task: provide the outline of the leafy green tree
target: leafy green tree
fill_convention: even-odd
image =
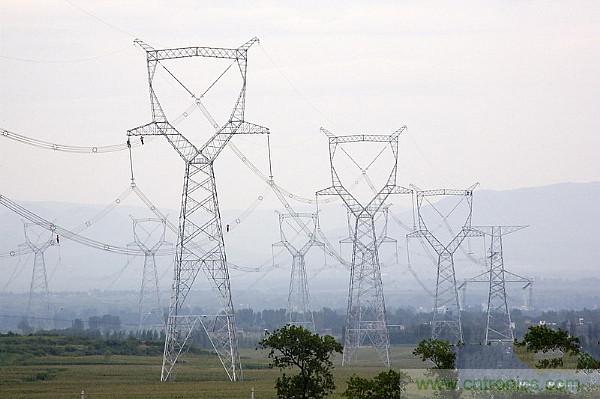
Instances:
[[[359,376],[355,375],[350,378],[347,389],[343,394],[344,397],[350,399],[400,399],[408,384],[411,380],[409,376],[402,372],[397,372],[393,370],[389,370],[379,374],[372,379],[363,378]]]
[[[287,325],[267,335],[259,344],[263,348],[271,349],[268,356],[271,360],[270,366],[285,370],[297,367],[299,373],[294,375],[288,375],[284,372],[276,381],[277,399],[322,399],[334,391],[335,385],[332,372],[333,366],[331,359],[334,352],[341,353],[343,348],[333,337],[316,335],[301,326]]]
[[[448,341],[435,339],[427,339],[420,342],[413,352],[414,356],[419,356],[424,361],[430,360],[434,365],[434,369],[454,369],[455,367],[456,355],[453,350],[452,347]]]
[[[519,345],[525,346],[528,351],[535,352],[539,352],[540,351],[546,353],[550,351],[559,350],[565,354],[569,354],[576,355],[580,353],[580,348],[579,339],[576,337],[570,337],[567,331],[560,329],[554,330],[545,325],[538,326],[530,326],[522,341]]]
[[[528,352],[540,352],[545,353],[553,351],[559,351],[563,354],[559,357],[539,360],[536,364],[536,368],[557,368],[563,366],[563,359],[565,355],[579,355],[581,350],[578,338],[569,336],[568,332],[562,329],[554,330],[545,325],[538,326],[530,326],[521,343],[516,343],[520,346],[524,346]]]

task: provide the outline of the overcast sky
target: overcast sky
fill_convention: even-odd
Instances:
[[[478,180],[485,189],[502,189],[558,183],[600,180],[598,153],[600,146],[600,2],[590,1],[481,1],[327,2],[251,2],[147,1],[2,1],[0,8],[0,127],[31,137],[72,145],[99,145],[125,142],[125,130],[150,121],[144,53],[131,43],[136,36],[158,48],[198,45],[236,47],[256,35],[262,42],[249,52],[247,119],[270,127],[275,179],[291,191],[308,197],[329,184],[329,162],[326,139],[318,130],[321,125],[337,134],[364,133],[390,133],[406,123],[409,132],[400,138],[399,184],[414,183],[423,187],[465,187]],[[88,155],[59,154],[14,143],[0,137],[0,193],[21,200],[50,200],[106,204],[127,186],[129,173],[127,153]],[[177,208],[181,186],[182,163],[167,144],[158,139],[133,152],[137,179],[150,197],[166,207]],[[223,206],[242,208],[267,189],[227,150],[217,162],[217,177]],[[261,137],[239,137],[234,142],[266,172],[266,140]],[[202,132],[211,133],[206,125],[198,125]]]

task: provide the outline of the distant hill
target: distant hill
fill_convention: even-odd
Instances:
[[[569,183],[502,191],[476,190],[474,202],[473,224],[530,225],[526,229],[506,238],[504,248],[507,268],[517,273],[542,279],[574,280],[594,276],[600,260],[600,240],[598,224],[600,220],[600,182],[587,183]],[[275,209],[260,207],[238,221],[244,210],[222,210],[224,223],[230,224],[230,232],[225,235],[229,261],[242,266],[261,267],[261,273],[249,273],[231,269],[232,284],[240,303],[256,301],[255,290],[269,292],[262,300],[276,306],[284,306],[287,295],[290,257],[283,253],[276,257],[274,269],[271,257],[271,244],[280,240]],[[57,291],[84,291],[92,289],[138,290],[141,270],[141,258],[135,259],[103,253],[63,239],[61,246],[48,248],[46,259],[51,289]],[[406,268],[405,237],[407,231],[390,220],[389,235],[399,241],[399,264],[394,265],[393,249],[382,250],[385,295],[395,304],[400,305],[410,297],[429,298]],[[316,248],[307,258],[313,302],[344,306],[349,274],[343,267],[332,267],[336,262],[330,258],[325,269],[322,252]],[[151,213],[140,204],[126,203],[117,207],[104,218],[81,233],[101,241],[125,246],[133,240],[131,216],[150,217]],[[48,202],[22,202],[23,206],[68,228],[79,225],[100,212],[103,206]],[[18,258],[0,258],[0,291],[10,279],[6,291],[27,291],[33,259],[24,257],[17,267]],[[6,209],[0,209],[0,253],[5,253],[23,241],[23,227],[20,218]],[[340,203],[326,206],[326,210],[337,209],[340,217],[321,226],[333,244],[347,234]],[[418,245],[413,249],[422,254],[413,257],[414,269],[424,284],[432,287],[435,269]],[[466,250],[457,255],[457,274],[459,279],[475,275],[482,267],[466,260]],[[157,258],[162,290],[167,290],[170,285],[172,257]],[[483,258],[482,243],[473,239],[468,243],[475,258]],[[395,216],[412,226],[412,213],[404,209],[395,209]],[[178,210],[164,210],[173,222],[177,222]],[[175,242],[174,234],[167,231],[167,241]],[[344,247],[343,254],[349,256],[350,247]],[[39,238],[50,237],[44,231]],[[207,289],[209,285],[203,283],[198,286]],[[320,300],[325,295],[334,299]],[[444,200],[436,205],[444,206]],[[313,276],[320,270],[318,277]]]

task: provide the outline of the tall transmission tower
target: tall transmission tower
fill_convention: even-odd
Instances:
[[[482,232],[471,229],[473,189],[478,185],[474,185],[465,190],[441,189],[427,190],[415,189],[414,193],[415,201],[415,231],[408,234],[406,238],[424,238],[437,254],[437,275],[432,324],[432,339],[445,339],[457,343],[463,342],[463,335],[460,310],[460,305],[455,273],[454,260],[454,254],[467,237],[481,236]],[[466,219],[460,231],[446,244],[442,243],[431,231],[426,223],[421,210],[425,201],[432,205],[427,197],[432,197],[447,196],[462,196],[466,200],[468,209]],[[448,216],[443,216],[445,223]]]
[[[129,136],[163,135],[185,162],[185,170],[173,282],[167,324],[161,381],[172,379],[178,358],[184,353],[188,339],[197,325],[202,325],[210,340],[230,380],[235,381],[242,377],[236,332],[234,309],[231,296],[230,282],[218,202],[214,169],[213,165],[218,156],[233,136],[237,134],[269,134],[269,129],[245,121],[247,55],[249,48],[259,40],[254,38],[237,48],[187,47],[157,50],[139,40],[135,41],[146,53],[152,115],[152,122],[128,131]],[[237,66],[243,82],[229,118],[223,125],[219,125],[210,115],[201,101],[204,94],[197,96],[169,71],[161,62],[165,60],[181,59],[191,57],[201,57],[232,60]],[[196,104],[211,123],[216,132],[200,147],[193,144],[168,121],[152,82],[158,65],[162,66],[194,99]],[[183,306],[198,274],[202,270],[215,290],[223,308],[207,325],[199,315],[186,314]]]
[[[336,195],[341,198],[353,218],[353,247],[347,311],[345,326],[344,347],[342,361],[342,365],[350,364],[354,360],[357,350],[364,345],[374,347],[383,363],[389,367],[390,363],[389,348],[389,338],[378,248],[379,244],[374,219],[390,194],[410,194],[412,190],[396,185],[398,153],[398,136],[406,129],[405,125],[390,135],[358,135],[336,136],[322,129],[328,137],[332,186],[317,192],[317,195]],[[333,160],[339,147],[345,152],[342,145],[350,143],[365,143],[363,142],[388,143],[393,155],[393,165],[386,182],[365,205],[361,203],[343,186]]]
[[[166,223],[165,219],[151,218],[143,219],[132,219],[134,240],[130,245],[137,246],[144,254],[144,260],[141,284],[138,300],[138,309],[139,315],[138,332],[142,331],[145,325],[148,320],[159,321],[164,325],[164,319],[160,297],[158,274],[155,257],[158,250],[163,246],[170,244],[165,241]],[[155,229],[160,229],[153,244],[148,242],[155,234]],[[154,223],[155,227],[149,230],[143,226],[153,225]]]
[[[324,244],[316,240],[316,231],[318,224],[317,215],[312,213],[304,213],[284,214],[279,213],[279,218],[280,234],[281,240],[273,245],[273,247],[284,247],[292,256],[292,265],[286,314],[287,323],[295,325],[302,326],[312,331],[315,331],[314,317],[310,305],[308,282],[307,278],[305,256],[311,248],[317,246],[324,247]],[[311,231],[308,235],[308,240],[298,247],[293,245],[290,241],[286,232],[285,224],[291,219],[296,223],[300,220],[307,220],[304,223]]]
[[[490,237],[489,251],[486,258],[489,260],[487,271],[473,278],[466,280],[466,282],[484,282],[489,284],[485,337],[485,344],[488,345],[492,343],[512,343],[514,340],[514,333],[507,296],[506,287],[506,282],[518,282],[530,285],[530,281],[505,270],[503,252],[503,237],[510,234],[527,227],[528,226],[475,226],[472,228]]]
[[[50,238],[38,243],[36,239],[32,239],[30,235],[31,229],[35,224],[31,223],[24,223],[24,229],[25,243],[34,255],[34,260],[26,314],[26,318],[29,325],[38,328],[44,328],[48,326],[51,317],[50,308],[50,301],[48,283],[48,278],[45,260],[45,251],[51,246],[56,244],[54,233],[50,230]]]

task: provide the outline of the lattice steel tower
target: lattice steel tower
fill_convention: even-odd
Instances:
[[[507,299],[506,286],[506,282],[527,282],[527,280],[522,278],[515,281],[515,277],[521,277],[506,271],[504,266],[503,249],[503,237],[528,226],[474,226],[473,229],[481,232],[490,238],[489,251],[487,258],[489,261],[486,281],[489,285],[485,337],[485,345],[493,343],[514,343],[514,332],[511,319],[510,310]],[[477,282],[477,277],[466,281],[473,282]]]
[[[472,196],[475,185],[465,190],[442,189],[426,190],[415,189],[414,193],[415,199],[415,212],[416,216],[415,231],[407,235],[408,238],[424,238],[434,250],[438,256],[437,263],[437,275],[432,324],[432,339],[445,339],[455,343],[463,342],[463,336],[461,320],[459,297],[456,282],[454,262],[454,254],[466,237],[482,236],[482,233],[471,228],[472,208]],[[443,244],[430,230],[426,224],[422,214],[422,205],[427,196],[449,196],[464,196],[467,202],[468,212],[464,223],[461,229],[447,244]]]
[[[244,121],[246,92],[247,55],[249,48],[259,40],[254,38],[237,48],[188,47],[157,50],[138,40],[134,41],[146,51],[146,55],[152,114],[152,122],[128,131],[128,135],[137,136],[160,135],[165,137],[184,161],[185,169],[178,238],[176,250],[174,278],[168,315],[161,381],[172,378],[178,357],[185,351],[186,343],[194,328],[199,324],[203,326],[230,380],[235,381],[242,377],[236,332],[234,310],[231,296],[229,272],[226,258],[213,164],[230,139],[237,134],[268,134],[268,128]],[[221,126],[213,123],[216,133],[200,147],[193,144],[168,121],[153,86],[153,80],[157,66],[163,67],[181,85],[183,85],[160,61],[190,57],[199,57],[227,59],[235,63],[242,79],[240,91],[228,120]],[[198,274],[202,270],[212,284],[222,304],[222,311],[206,324],[199,315],[184,314],[184,304]],[[184,86],[206,116],[207,112],[201,101],[201,96],[196,96]]]
[[[283,214],[279,213],[279,218],[280,234],[281,240],[273,245],[273,247],[282,247],[286,248],[293,258],[290,280],[286,318],[288,323],[295,325],[302,326],[312,331],[315,331],[314,317],[310,305],[308,283],[306,269],[305,256],[311,248],[317,246],[324,247],[324,244],[316,240],[316,231],[318,224],[317,215],[312,213],[305,213]],[[302,220],[306,220],[306,222],[301,222],[309,229],[308,240],[298,248],[291,243],[285,230],[285,224],[290,218],[296,223]]]
[[[50,301],[48,283],[48,279],[44,252],[51,246],[56,244],[54,233],[50,230],[50,238],[40,243],[34,242],[31,238],[29,232],[30,228],[36,225],[33,223],[24,223],[24,229],[25,243],[34,255],[34,259],[26,315],[27,322],[30,326],[38,328],[46,328],[50,323],[51,316],[50,309]]]
[[[159,283],[155,255],[160,248],[170,243],[165,241],[166,223],[165,219],[151,218],[133,219],[133,228],[134,242],[130,243],[129,246],[134,246],[140,249],[144,254],[144,260],[141,284],[138,300],[138,308],[139,316],[138,331],[142,330],[148,319],[158,319],[164,325],[164,319],[160,297]],[[160,229],[157,239],[155,239],[153,245],[148,242],[154,235],[155,229]],[[142,226],[155,224],[155,227],[149,230]]]
[[[328,137],[332,183],[331,187],[318,191],[316,195],[338,195],[354,218],[352,259],[344,342],[342,365],[350,364],[361,346],[370,346],[374,347],[384,364],[389,367],[390,363],[389,348],[389,338],[378,248],[379,244],[374,219],[390,194],[410,194],[412,190],[396,185],[398,153],[398,137],[407,127],[403,127],[390,135],[360,135],[336,136],[322,129]],[[344,143],[377,142],[388,143],[393,155],[393,166],[385,184],[366,205],[361,204],[343,185],[334,164],[335,151]]]

